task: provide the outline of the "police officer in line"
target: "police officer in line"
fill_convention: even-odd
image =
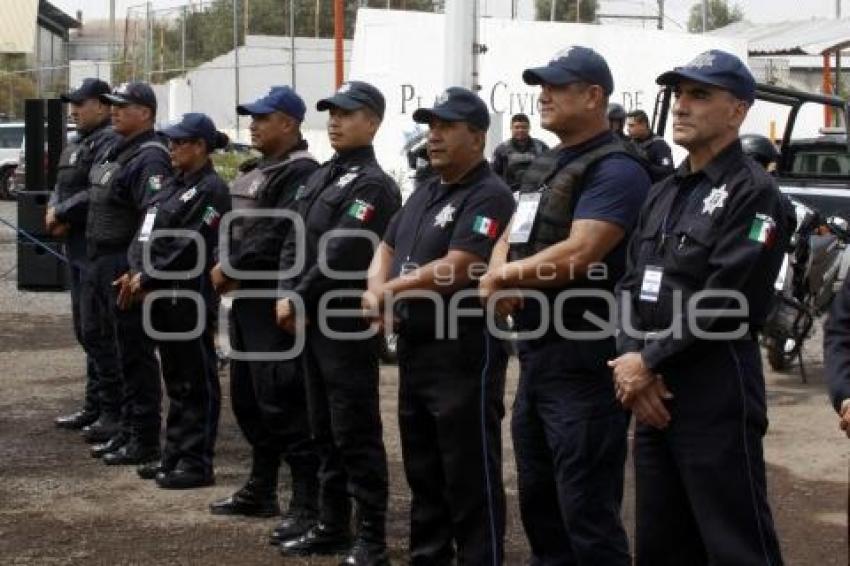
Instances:
[[[162,460],[141,465],[136,471],[144,479],[154,479],[159,487],[169,489],[186,489],[206,486],[214,484],[213,460],[220,408],[220,391],[211,320],[207,316],[205,303],[211,289],[208,279],[218,241],[218,224],[221,216],[230,210],[230,197],[227,185],[214,170],[208,154],[227,145],[228,137],[217,131],[212,121],[204,114],[188,113],[177,123],[161,132],[168,137],[172,164],[176,174],[165,181],[162,189],[152,196],[143,222],[129,250],[130,272],[120,279],[119,304],[142,301],[149,291],[179,292],[184,294],[151,299],[151,324],[155,331],[174,335],[156,340],[169,403]],[[162,230],[186,230],[198,234],[204,242],[203,248],[187,236],[158,233]],[[177,333],[190,334],[195,337],[177,337]],[[186,274],[198,269],[197,275]]]
[[[317,102],[318,111],[329,111],[328,134],[336,155],[312,175],[296,196],[298,210],[306,223],[306,249],[297,249],[295,234],[290,233],[281,258],[282,270],[295,266],[296,254],[303,254],[305,268],[299,275],[281,282],[281,290],[291,295],[277,301],[277,323],[290,332],[306,331],[305,361],[311,428],[321,456],[320,521],[303,536],[281,543],[283,555],[299,555],[347,552],[343,565],[387,565],[385,527],[388,492],[387,466],[379,404],[379,374],[376,337],[355,339],[352,333],[368,331],[368,324],[359,313],[362,292],[366,289],[366,272],[375,249],[370,237],[380,239],[402,201],[396,183],[378,166],[372,144],[386,109],[384,97],[374,86],[357,80],[344,83],[334,95]],[[352,545],[350,523],[352,497],[356,503],[356,536]],[[343,309],[351,309],[351,314],[332,313]],[[345,271],[345,279],[334,275]],[[348,231],[334,236],[334,230]],[[298,302],[304,307],[299,314]]]
[[[53,237],[65,237],[65,249],[69,262],[73,325],[77,340],[87,353],[85,399],[82,409],[69,415],[56,418],[57,427],[77,430],[95,423],[102,413],[104,419],[100,422],[117,421],[121,405],[121,380],[112,328],[105,324],[101,325],[101,333],[96,337],[100,346],[89,347],[83,335],[81,305],[82,282],[89,265],[86,249],[85,231],[88,202],[89,170],[99,156],[116,138],[110,124],[110,107],[99,100],[99,95],[110,92],[108,84],[96,78],[86,78],[77,89],[59,98],[70,105],[70,116],[78,128],[75,135],[68,143],[59,158],[56,186],[47,208],[45,221],[47,230]],[[96,431],[100,429],[99,423],[93,427]]]
[[[830,397],[833,407],[839,416],[839,427],[850,439],[850,277],[844,281],[840,291],[836,296],[831,306],[829,316],[824,327],[824,366]]]
[[[740,138],[743,151],[746,155],[762,165],[768,173],[775,173],[781,154],[772,140],[766,136],[758,134],[742,134]]]
[[[310,437],[303,372],[298,359],[281,361],[278,354],[293,349],[293,337],[276,326],[274,311],[278,264],[283,241],[292,228],[291,220],[272,217],[265,212],[292,210],[296,191],[318,167],[301,135],[301,126],[306,109],[303,99],[288,86],[271,87],[267,95],[251,103],[238,106],[237,113],[252,117],[250,128],[252,144],[262,155],[261,159],[246,162],[231,187],[235,214],[260,212],[262,217],[236,216],[226,250],[231,269],[216,264],[212,272],[213,286],[221,294],[238,286],[242,290],[268,293],[267,297],[242,297],[234,299],[230,315],[230,341],[234,351],[251,355],[256,359],[231,358],[230,375],[232,408],[242,432],[252,449],[250,476],[245,485],[229,497],[211,504],[212,514],[270,517],[281,514],[277,493],[281,457],[289,464],[292,480],[292,495],[289,508],[276,534],[299,536],[315,521],[317,510],[319,461]],[[249,272],[260,272],[261,279],[250,278]]]
[[[620,139],[624,140],[628,139],[624,131],[626,120],[626,112],[624,106],[618,103],[609,103],[607,110],[607,116],[610,130]]]
[[[550,149],[543,141],[530,137],[530,120],[526,114],[519,113],[512,116],[511,121],[511,138],[497,146],[493,153],[492,168],[495,173],[504,179],[513,192],[518,190],[521,177],[534,159]]]
[[[100,97],[102,101],[111,105],[113,129],[123,138],[113,145],[91,169],[90,180],[91,184],[86,234],[88,255],[91,261],[89,275],[86,279],[84,304],[92,307],[93,315],[84,322],[84,334],[88,337],[102,332],[97,309],[101,310],[100,316],[106,316],[115,330],[123,379],[123,399],[121,423],[112,422],[105,428],[114,433],[110,441],[92,448],[93,456],[101,456],[106,464],[136,465],[159,459],[159,447],[161,393],[159,365],[155,355],[155,345],[144,329],[141,305],[137,303],[124,308],[118,306],[119,278],[129,270],[127,253],[151,200],[172,173],[168,150],[153,129],[157,106],[156,97],[148,83],[132,82]]]
[[[633,110],[626,115],[626,125],[630,139],[642,149],[647,159],[653,168],[657,168],[662,179],[673,172],[674,168],[673,158],[671,149],[663,138],[654,134],[651,130],[648,115],[642,110]]]
[[[717,49],[700,54],[686,65],[658,76],[657,83],[674,88],[673,140],[688,150],[688,156],[671,177],[653,187],[630,243],[627,272],[620,284],[624,312],[619,335],[621,356],[612,361],[619,398],[639,420],[635,434],[636,550],[638,565],[693,564],[782,564],[782,559],[767,499],[762,440],[767,428],[765,386],[757,335],[770,306],[774,283],[790,236],[782,198],[774,180],[758,164],[744,156],[737,134],[754,99],[755,80],[739,58]],[[711,293],[700,301],[693,298],[697,292]]]
[[[628,416],[617,403],[610,371],[605,364],[616,351],[614,339],[587,318],[591,315],[610,321],[609,303],[606,299],[625,267],[626,244],[651,183],[647,172],[608,128],[606,110],[614,83],[605,59],[592,49],[575,45],[560,52],[545,66],[524,71],[523,81],[541,87],[540,108],[542,126],[560,137],[560,145],[534,162],[524,177],[511,227],[494,248],[490,269],[478,284],[483,298],[502,316],[511,314],[526,337],[519,340],[520,375],[512,422],[521,515],[535,564],[630,564],[627,539],[620,515],[623,488]],[[536,290],[537,297],[508,296],[495,299],[496,290]],[[533,339],[528,331],[543,333]]]
[[[441,175],[412,195],[390,225],[374,257],[368,290],[363,299],[364,311],[382,321],[384,301],[391,302],[396,294],[408,291],[436,291],[444,298],[440,303],[426,298],[401,299],[396,305],[399,339],[399,422],[405,470],[411,493],[410,555],[412,564],[451,564],[456,557],[461,564],[493,564],[502,562],[505,521],[505,500],[502,480],[501,429],[507,353],[503,345],[486,332],[484,315],[476,293],[469,294],[457,304],[460,309],[471,307],[481,312],[480,316],[462,317],[448,305],[457,291],[475,291],[474,266],[485,270],[494,244],[509,222],[515,201],[506,184],[491,170],[482,154],[490,121],[486,105],[474,92],[455,86],[446,90],[433,108],[415,110],[413,120],[429,124],[428,147],[434,169]],[[457,328],[457,337],[448,337],[438,325],[441,318]]]

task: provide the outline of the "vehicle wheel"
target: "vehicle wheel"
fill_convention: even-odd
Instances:
[[[788,364],[788,359],[784,350],[784,344],[775,338],[771,338],[766,341],[765,345],[767,352],[768,362],[771,368],[775,371],[781,371],[787,368]]]
[[[14,172],[13,166],[0,171],[0,200],[15,200],[10,189],[10,184],[12,180]]]
[[[397,352],[398,334],[389,334],[380,341],[380,353],[379,353],[381,361],[387,364],[397,364]]]

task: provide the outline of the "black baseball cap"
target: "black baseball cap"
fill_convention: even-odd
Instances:
[[[215,124],[206,114],[200,113],[184,113],[180,122],[172,125],[162,130],[162,134],[171,139],[203,139],[209,147],[215,147],[218,134]]]
[[[99,99],[101,95],[110,93],[110,87],[105,81],[95,78],[85,78],[77,89],[61,95],[59,97],[62,102],[78,104],[90,99]]]
[[[436,100],[433,108],[419,108],[413,114],[413,120],[418,123],[429,123],[435,118],[450,122],[466,122],[479,129],[485,131],[489,128],[490,118],[487,106],[477,94],[465,88],[459,87],[449,87]]]
[[[252,103],[248,103],[237,106],[236,110],[239,115],[263,115],[270,114],[276,111],[282,112],[302,122],[306,112],[306,106],[302,98],[292,89],[288,86],[276,86],[271,88],[268,94]]]
[[[318,111],[324,111],[333,107],[337,107],[347,110],[356,110],[362,108],[368,108],[373,111],[383,120],[385,109],[385,100],[383,95],[377,88],[370,84],[362,81],[347,81],[341,85],[334,95],[318,101],[316,107]]]
[[[614,88],[613,78],[609,67],[605,59],[598,53],[591,48],[580,46],[571,46],[558,51],[546,66],[526,69],[522,76],[524,82],[529,85],[549,84],[558,86],[578,82],[584,82],[602,87],[606,95],[610,95]]]
[[[756,81],[746,65],[736,55],[720,50],[714,49],[702,53],[685,65],[663,73],[656,80],[657,84],[674,86],[683,80],[690,80],[724,89],[739,99],[747,102],[752,103],[755,97]]]
[[[122,85],[113,90],[111,94],[104,94],[100,95],[100,99],[110,105],[123,106],[131,104],[137,104],[149,108],[155,113],[157,109],[157,100],[152,88],[149,84],[142,82],[130,82]]]

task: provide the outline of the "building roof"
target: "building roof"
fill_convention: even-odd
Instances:
[[[39,0],[38,15],[38,24],[66,37],[70,28],[76,28],[80,27],[81,23],[46,0]]]
[[[826,52],[850,46],[850,18],[840,19],[815,19],[800,21],[789,21],[767,24],[756,24],[746,21],[737,22],[709,32],[713,35],[743,39],[748,42],[749,55],[820,55]]]

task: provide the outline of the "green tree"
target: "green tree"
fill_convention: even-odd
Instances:
[[[731,8],[726,0],[708,0],[707,5],[706,31],[711,31],[742,20],[744,16],[743,10],[737,3],[733,4]],[[691,7],[688,22],[688,30],[693,33],[703,32],[702,2],[697,2]]]
[[[596,14],[598,10],[598,0],[536,0],[536,19],[547,21],[551,20],[553,2],[555,7],[554,21],[571,22],[576,22],[577,9],[580,22],[587,23],[592,23],[596,21]]]

